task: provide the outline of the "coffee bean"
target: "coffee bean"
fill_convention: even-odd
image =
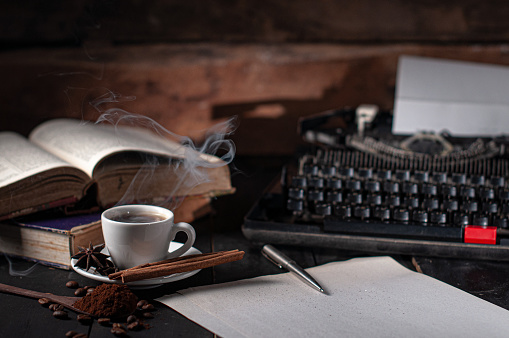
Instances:
[[[80,297],[85,295],[86,294],[86,290],[83,288],[79,288],[74,292],[75,296],[76,296]]]
[[[76,334],[73,338],[87,338],[88,336],[86,334],[82,333],[80,333]]]
[[[142,323],[138,321],[134,321],[127,326],[128,330],[135,331],[137,331],[143,329],[144,327]]]
[[[95,289],[96,288],[91,287],[87,289],[86,290],[87,295],[88,294],[92,293]]]
[[[144,305],[148,304],[148,301],[146,300],[140,300],[137,304],[137,306],[138,308],[142,308]]]
[[[145,311],[152,311],[156,308],[151,304],[146,304],[142,306],[141,309]]]
[[[131,315],[127,317],[127,323],[132,323],[136,321],[137,321],[137,317],[135,315]]]
[[[144,312],[142,315],[143,317],[148,319],[153,318],[154,318],[154,315],[150,312]]]
[[[50,304],[48,308],[52,311],[62,310],[64,308],[59,304],[55,303],[51,303],[53,304]]]
[[[108,318],[100,318],[97,320],[100,325],[106,326],[110,324],[110,319]]]
[[[53,314],[54,317],[60,319],[64,319],[68,318],[68,316],[67,312],[60,310],[56,311],[54,311]]]
[[[77,317],[78,322],[79,322],[84,325],[87,325],[91,324],[93,320],[91,316],[84,314],[78,314]]]
[[[49,309],[53,311],[61,311],[65,308],[60,304],[54,303],[49,306]]]
[[[51,301],[49,299],[45,298],[42,298],[38,299],[39,304],[40,304],[45,307],[49,307],[51,305]]]
[[[123,325],[120,323],[113,323],[113,328],[118,328],[125,329]]]
[[[69,281],[66,283],[66,287],[74,289],[77,289],[79,286],[78,282],[74,281]]]
[[[127,335],[127,331],[125,329],[118,327],[113,327],[110,332],[115,335],[121,337],[126,337]]]
[[[73,338],[85,338],[89,337],[87,335],[83,333],[79,333],[75,331],[71,330],[66,333],[66,337]]]

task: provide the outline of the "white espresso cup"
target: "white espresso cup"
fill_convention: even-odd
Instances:
[[[111,208],[103,212],[101,216],[103,237],[112,260],[117,268],[124,269],[143,264],[180,256],[190,249],[194,243],[196,236],[194,228],[190,224],[182,222],[174,224],[174,216],[173,212],[162,207],[150,205],[124,205]],[[179,248],[169,253],[169,247],[179,230],[187,233],[187,241]]]

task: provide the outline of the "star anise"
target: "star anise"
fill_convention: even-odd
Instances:
[[[112,267],[113,263],[108,259],[111,256],[101,253],[101,251],[105,246],[104,244],[98,245],[94,247],[90,241],[89,247],[87,248],[82,247],[78,246],[79,252],[70,258],[77,259],[76,263],[73,265],[88,271],[91,267],[95,267],[97,269],[104,269],[108,267]]]

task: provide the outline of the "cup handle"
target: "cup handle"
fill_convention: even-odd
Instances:
[[[194,228],[189,224],[184,222],[180,222],[173,225],[172,230],[170,234],[170,241],[174,240],[177,232],[182,231],[187,234],[187,240],[183,246],[169,253],[170,258],[178,257],[182,255],[190,249],[194,243],[196,238],[196,234]]]

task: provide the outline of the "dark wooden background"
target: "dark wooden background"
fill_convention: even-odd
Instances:
[[[232,116],[238,116],[238,130],[233,136],[241,155],[289,155],[300,141],[295,132],[298,119],[328,109],[371,102],[389,110],[393,106],[397,60],[401,54],[419,55],[509,65],[508,47],[509,33],[509,3],[502,1],[435,1],[371,0],[349,1],[327,0],[265,1],[242,0],[230,1],[118,1],[43,1],[29,0],[18,3],[5,1],[0,4],[0,74],[3,80],[0,86],[0,127],[26,134],[44,120],[61,116],[95,120],[108,109],[123,109],[130,113],[149,116],[170,130],[200,140],[207,128]]]

